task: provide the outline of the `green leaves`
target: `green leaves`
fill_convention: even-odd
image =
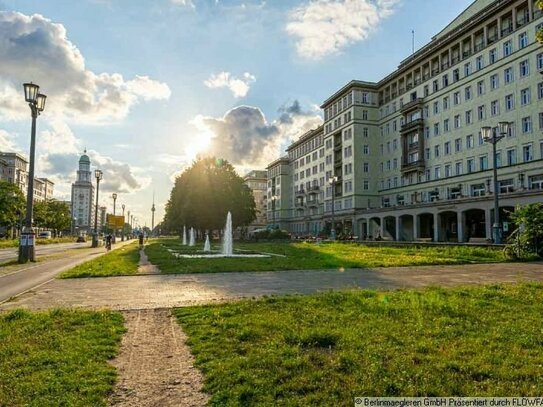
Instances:
[[[24,196],[20,189],[14,184],[4,181],[0,181],[0,225],[9,228],[13,227],[23,218],[25,207],[25,201]]]
[[[210,157],[197,160],[176,179],[174,187],[171,192],[170,199],[166,206],[165,227],[172,231],[181,231],[184,225],[201,230],[223,229],[228,211],[232,212],[233,227],[249,224],[256,216],[254,198],[251,190],[245,185],[243,180],[235,171],[232,165],[226,160]]]

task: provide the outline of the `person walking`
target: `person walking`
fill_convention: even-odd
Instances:
[[[110,251],[111,249],[112,238],[111,234],[108,234],[106,237],[105,248],[106,246],[106,251]]]
[[[139,238],[139,243],[140,249],[142,249],[144,244],[144,234],[141,232],[140,231]]]

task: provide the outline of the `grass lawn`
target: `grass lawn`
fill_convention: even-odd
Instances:
[[[356,396],[540,396],[543,385],[543,284],[520,284],[471,288],[439,289],[381,292],[363,290],[243,301],[223,305],[203,306],[176,309],[175,314],[188,336],[188,343],[196,357],[196,364],[205,374],[205,390],[212,395],[211,405],[221,406],[236,405],[307,405],[352,406]]]
[[[139,258],[139,248],[135,241],[118,249],[115,249],[104,255],[92,260],[88,261],[77,266],[60,274],[59,278],[72,278],[95,277],[99,277],[123,275],[132,275],[137,273]]]
[[[364,268],[369,267],[423,265],[458,264],[474,262],[501,262],[506,260],[501,250],[489,248],[460,246],[422,247],[387,247],[367,246],[355,244],[329,243],[319,245],[310,243],[234,243],[234,248],[263,253],[276,253],[287,257],[251,258],[177,259],[166,250],[171,249],[181,253],[189,253],[202,250],[202,244],[194,247],[183,246],[178,239],[162,239],[152,241],[145,249],[151,263],[157,265],[162,273],[189,273],[243,271],[261,271],[303,269]]]
[[[115,369],[106,362],[115,356],[124,330],[122,315],[118,313],[65,310],[55,310],[47,312],[32,313],[20,310],[0,315],[0,406],[105,406],[108,393],[112,390],[116,377]]]

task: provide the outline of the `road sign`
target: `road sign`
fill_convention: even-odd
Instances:
[[[107,221],[109,228],[114,229],[119,228],[123,228],[123,227],[125,223],[124,216],[119,216],[108,214],[107,217]]]

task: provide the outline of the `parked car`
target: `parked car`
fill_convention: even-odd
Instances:
[[[38,238],[43,239],[50,239],[52,238],[52,234],[51,231],[43,231],[39,233]]]
[[[75,241],[78,243],[85,243],[86,241],[85,237],[83,236],[78,236],[77,240]]]

